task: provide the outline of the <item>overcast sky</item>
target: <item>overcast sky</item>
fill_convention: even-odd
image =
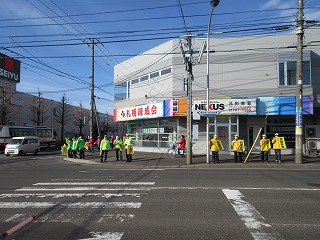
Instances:
[[[1,13],[0,18],[0,52],[21,61],[21,81],[17,86],[18,91],[36,95],[39,88],[45,98],[59,101],[64,92],[72,105],[78,105],[81,101],[86,108],[90,108],[91,58],[92,54],[91,41],[95,38],[95,92],[98,111],[112,113],[114,93],[113,84],[113,66],[131,57],[139,54],[172,39],[185,35],[187,31],[205,37],[209,16],[211,9],[209,1],[192,0],[49,0],[0,0]],[[285,32],[293,32],[297,12],[298,0],[272,0],[268,1],[256,0],[239,1],[235,0],[220,0],[219,6],[215,8],[212,23],[212,37],[226,37],[244,35],[283,33],[273,30],[278,26],[288,25],[292,26]],[[320,4],[318,0],[305,0],[305,19],[320,21]]]

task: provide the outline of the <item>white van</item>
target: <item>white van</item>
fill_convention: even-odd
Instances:
[[[36,155],[38,154],[40,150],[40,146],[39,137],[35,136],[25,136],[23,137],[13,137],[7,145],[6,144],[5,150],[5,154],[6,156],[13,155],[25,155],[28,153],[33,153]]]

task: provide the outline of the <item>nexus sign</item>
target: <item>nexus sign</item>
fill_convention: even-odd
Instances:
[[[0,53],[0,79],[12,81],[16,82],[20,82],[20,61],[16,60],[5,55]]]

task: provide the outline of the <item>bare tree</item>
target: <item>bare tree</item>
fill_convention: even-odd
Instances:
[[[64,140],[64,133],[65,125],[71,120],[72,116],[70,112],[71,108],[70,102],[69,101],[64,93],[60,99],[60,102],[58,103],[58,107],[56,111],[55,118],[56,122],[60,124],[61,126],[61,144]]]
[[[79,129],[79,136],[83,135],[82,134],[82,130],[85,125],[85,113],[82,102],[80,102],[79,107],[76,111],[76,114],[74,123]]]
[[[30,108],[32,115],[33,116],[29,116],[30,120],[38,126],[42,125],[49,117],[45,116],[46,110],[47,112],[47,108],[45,105],[44,100],[41,93],[39,89],[38,90],[38,96],[34,98],[34,102],[31,106]]]
[[[111,118],[109,114],[108,113],[107,111],[104,119],[104,121],[102,121],[102,128],[106,136],[107,134],[108,136],[108,131],[111,130]]]
[[[14,116],[16,112],[17,108],[12,104],[13,98],[13,94],[10,88],[9,87],[7,82],[5,82],[3,86],[0,87],[1,88],[0,91],[1,91],[0,96],[0,124],[3,125],[7,125]]]

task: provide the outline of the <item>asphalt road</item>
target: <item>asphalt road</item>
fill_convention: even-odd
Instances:
[[[30,216],[36,216],[36,220],[4,239],[43,240],[59,239],[63,240],[96,239],[129,240],[142,239],[276,239],[299,239],[312,240],[320,238],[320,170],[274,169],[209,169],[141,168],[137,166],[127,167],[112,165],[85,165],[63,161],[58,152],[43,151],[39,156],[30,155],[18,157],[0,155],[0,223],[0,231],[4,232]]]

